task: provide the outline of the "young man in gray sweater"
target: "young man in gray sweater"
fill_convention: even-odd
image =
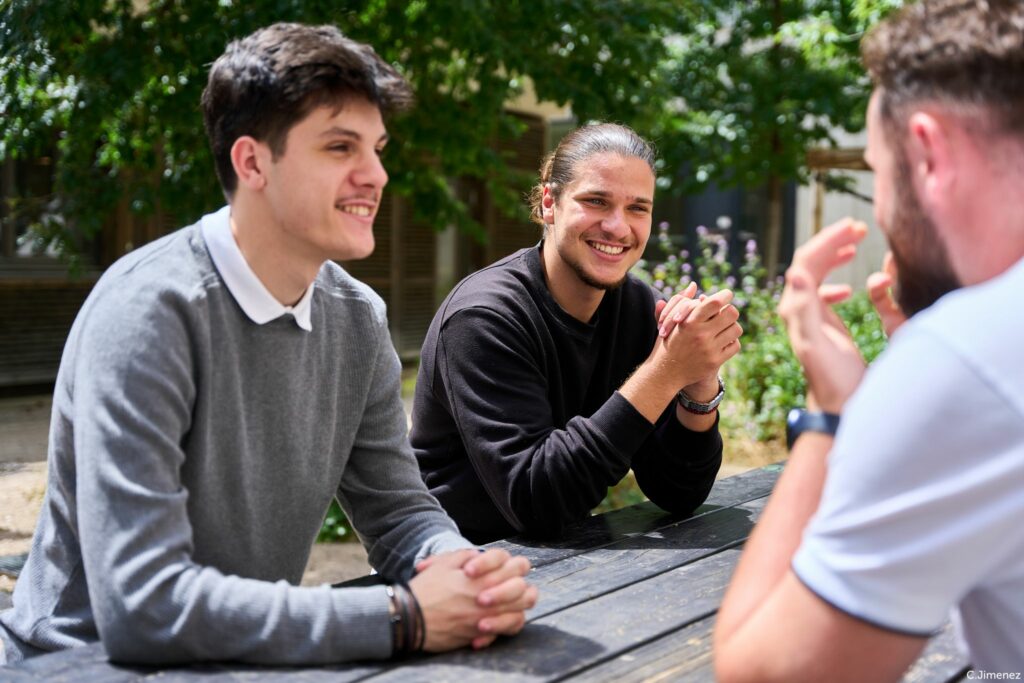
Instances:
[[[409,86],[370,47],[348,40],[334,28],[277,24],[232,43],[212,67],[203,99],[205,122],[228,206],[119,260],[97,283],[70,332],[55,389],[50,442],[48,491],[28,562],[15,592],[13,609],[0,615],[0,636],[8,662],[100,640],[113,660],[136,662],[228,660],[281,664],[324,663],[490,644],[496,635],[517,633],[537,594],[523,579],[530,564],[503,551],[477,552],[426,491],[410,450],[399,392],[399,362],[390,343],[383,302],[330,260],[364,259],[374,248],[372,224],[387,177],[378,155],[388,139],[382,116],[411,100]],[[377,569],[392,584],[357,588],[297,587],[328,504],[337,495]]]

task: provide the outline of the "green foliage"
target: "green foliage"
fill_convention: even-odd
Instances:
[[[316,541],[321,543],[330,542],[353,542],[358,541],[345,514],[336,500],[332,499]]]
[[[655,131],[667,171],[689,164],[693,172],[685,178],[662,177],[660,184],[691,193],[712,180],[722,185],[759,186],[771,177],[806,180],[805,153],[810,146],[834,143],[832,131],[838,128],[854,131],[863,129],[865,105],[871,87],[859,60],[859,44],[865,30],[901,3],[894,0],[769,0],[761,3],[744,0],[701,0],[681,4],[677,33],[668,42],[669,56],[660,66],[655,80],[661,84],[667,105]]]
[[[631,469],[626,476],[616,485],[608,488],[606,496],[598,506],[593,510],[591,514],[599,514],[643,502],[648,499],[639,488]]]
[[[416,220],[441,227],[452,224],[477,235],[481,230],[452,191],[447,179],[466,176],[481,179],[507,214],[520,212],[527,178],[510,170],[508,155],[497,151],[493,141],[520,136],[523,125],[503,108],[532,79],[540,99],[571,104],[579,119],[604,118],[637,123],[658,104],[644,96],[665,49],[662,38],[677,10],[671,0],[535,0],[529,3],[456,0],[218,0],[148,0],[76,0],[72,2],[10,0],[0,6],[0,159],[36,155],[56,147],[56,190],[51,209],[69,220],[35,225],[40,241],[74,252],[79,235],[94,235],[123,196],[136,215],[164,214],[170,227],[183,224],[222,203],[198,107],[208,68],[229,41],[278,20],[336,24],[352,38],[368,42],[411,80],[419,102],[413,113],[389,125],[394,141],[386,153],[393,189],[410,197]]]
[[[781,278],[769,279],[762,265],[756,242],[751,240],[746,243],[742,264],[734,275],[728,252],[728,241],[724,235],[715,234],[702,227],[697,229],[699,251],[693,258],[686,250],[678,251],[670,235],[667,222],[659,225],[658,244],[664,259],[656,262],[640,261],[633,272],[669,296],[684,288],[692,281],[698,282],[700,292],[711,292],[727,288],[735,291],[734,305],[740,310],[740,323],[744,329],[741,352],[725,365],[722,371],[730,393],[730,401],[742,406],[738,413],[748,435],[759,440],[782,439],[785,415],[791,407],[804,405],[806,384],[801,366],[792,352],[783,324],[775,311],[784,285]],[[871,362],[885,347],[885,338],[878,316],[865,292],[859,292],[835,308],[867,361]]]

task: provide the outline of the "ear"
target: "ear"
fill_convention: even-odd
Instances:
[[[543,222],[549,224],[553,224],[554,220],[554,206],[555,202],[550,190],[550,186],[545,183],[541,204]]]
[[[263,189],[267,182],[266,172],[272,159],[268,146],[249,136],[240,136],[233,144],[230,152],[230,156],[234,170],[238,178],[239,185],[254,191],[259,191]]]
[[[927,112],[919,111],[910,116],[907,123],[908,133],[906,146],[907,158],[911,173],[913,184],[923,206],[933,209],[943,207],[950,198],[956,179],[955,146],[956,140],[952,122]]]

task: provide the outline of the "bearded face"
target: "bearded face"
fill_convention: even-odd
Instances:
[[[924,310],[946,294],[962,286],[952,267],[949,255],[934,223],[921,206],[911,181],[911,170],[903,152],[899,150],[895,169],[893,206],[888,233],[888,241],[897,270],[896,284],[893,292],[897,303],[908,317]]]

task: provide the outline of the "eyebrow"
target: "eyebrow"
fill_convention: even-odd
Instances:
[[[339,136],[351,138],[357,141],[362,140],[363,136],[356,131],[337,126],[333,126],[319,134],[319,137],[326,137]],[[387,142],[389,140],[389,136],[386,132],[376,141],[379,143]]]
[[[603,198],[607,198],[611,197],[612,193],[602,190],[586,190],[585,189],[574,193],[574,196],[589,195],[597,196]],[[635,197],[630,199],[631,202],[639,203],[653,206],[653,200],[643,197]]]

